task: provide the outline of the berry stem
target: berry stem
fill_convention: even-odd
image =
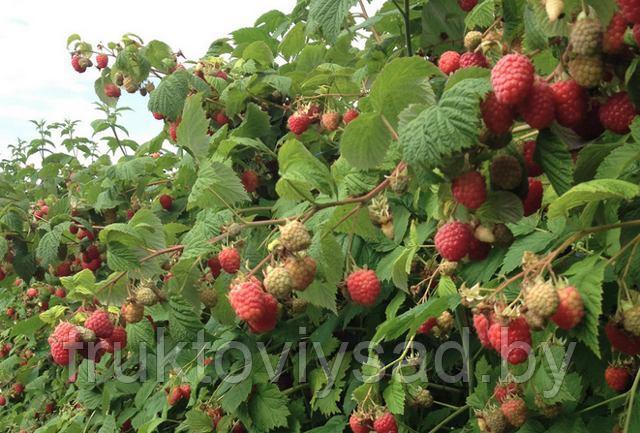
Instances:
[[[468,404],[459,408],[428,432],[429,433],[436,433],[454,419],[462,413],[466,411],[466,410],[470,408]]]
[[[633,410],[635,402],[635,398],[638,387],[640,383],[640,372],[637,372],[633,383],[632,387],[628,393],[628,400],[627,411],[625,419],[625,423],[623,433],[630,433],[630,427],[631,417]]]
[[[585,408],[577,412],[576,411],[576,415],[579,415],[590,411],[609,404],[610,403],[620,400],[627,397],[628,396],[628,392],[624,393],[600,402]]]

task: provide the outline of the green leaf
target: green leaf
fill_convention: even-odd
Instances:
[[[606,200],[629,200],[637,196],[640,192],[640,186],[626,181],[609,179],[589,181],[576,185],[556,200],[549,205],[548,214],[549,217],[554,217],[567,215],[570,210],[576,207],[585,205],[589,203],[598,202]]]
[[[319,25],[322,30],[323,34],[329,42],[335,42],[342,28],[342,26],[348,14],[350,7],[356,4],[356,0],[311,0],[309,7],[309,20],[315,24]]]
[[[107,415],[102,417],[102,422],[101,420],[102,425],[98,431],[98,433],[115,433],[120,429],[117,429],[116,424],[115,417],[112,415]]]
[[[376,332],[370,343],[375,344],[385,341],[393,341],[408,331],[411,333],[415,333],[419,326],[430,316],[437,316],[447,309],[450,301],[450,297],[431,297],[424,303],[420,304],[398,316],[385,321],[377,327]]]
[[[275,186],[279,197],[294,200],[308,199],[313,200],[312,190],[316,189],[326,194],[331,194],[335,188],[331,175],[326,165],[312,155],[304,146],[301,142],[295,139],[289,139],[283,144],[278,153],[278,158],[280,178]]]
[[[601,179],[609,178],[614,179],[621,177],[626,170],[640,159],[640,143],[627,143],[611,151],[604,159],[598,168],[596,175],[596,178]]]
[[[475,6],[467,15],[465,19],[465,24],[468,29],[473,29],[477,27],[481,27],[485,28],[491,25],[495,18],[494,14],[495,6],[494,0],[486,0],[481,3]]]
[[[488,222],[514,223],[518,221],[522,218],[524,213],[522,203],[519,197],[512,193],[504,191],[489,192],[487,199],[479,209],[477,209],[476,214],[481,221]]]
[[[314,281],[306,290],[297,293],[298,298],[304,299],[309,303],[316,306],[330,310],[335,314],[338,314],[336,301],[337,287],[335,284],[324,283],[319,281]]]
[[[287,425],[287,418],[290,412],[287,406],[288,400],[284,394],[273,383],[265,384],[261,383],[256,385],[253,396],[249,402],[249,412],[256,428],[260,431],[265,432],[270,431],[277,427],[283,427]]]
[[[212,431],[212,423],[211,419],[207,414],[202,411],[198,409],[192,409],[186,413],[186,420],[182,423],[178,429],[178,431],[187,431],[191,433],[207,433]]]
[[[417,164],[427,167],[433,167],[437,165],[445,158],[475,145],[477,141],[477,132],[480,128],[479,109],[480,99],[491,89],[487,79],[468,79],[459,83],[444,93],[438,104],[428,108],[400,130],[400,142],[404,155],[404,160],[412,164]]]
[[[284,58],[289,59],[299,54],[305,45],[305,26],[303,22],[299,22],[287,33],[280,44],[279,49]]]
[[[341,153],[350,164],[357,168],[364,170],[374,168],[381,163],[384,159],[392,139],[391,135],[384,123],[380,114],[376,113],[364,113],[347,125],[341,140],[340,149]]]
[[[304,433],[343,433],[345,427],[347,423],[346,418],[341,415],[337,415],[328,420],[324,426],[317,427],[310,430],[305,431]]]
[[[537,253],[543,250],[552,242],[557,238],[557,234],[550,232],[537,231],[532,234],[522,238],[517,239],[511,246],[505,256],[501,272],[507,274],[522,264],[522,259],[524,252],[530,252]]]
[[[208,156],[209,142],[209,138],[208,134],[209,124],[202,106],[202,94],[197,94],[188,97],[185,102],[181,121],[177,131],[178,143],[188,149],[199,162]]]
[[[173,65],[175,62],[171,48],[164,42],[156,40],[151,40],[142,50],[143,54],[145,55],[151,66],[162,71],[168,71],[167,63]]]
[[[555,190],[558,195],[564,194],[571,186],[573,182],[573,161],[567,146],[558,135],[550,130],[545,129],[539,132],[534,158],[536,162],[540,164]]]
[[[68,232],[70,223],[66,222],[67,223],[60,224],[55,227],[49,232],[44,235],[38,244],[36,251],[36,256],[40,261],[41,266],[46,267],[54,263],[58,260],[58,248],[59,248],[63,233]]]
[[[207,162],[202,165],[198,172],[198,177],[193,187],[188,199],[188,208],[191,209],[197,206],[203,209],[212,208],[221,208],[235,205],[236,204],[248,200],[248,196],[240,180],[235,172],[227,166],[218,162]]]
[[[524,45],[526,49],[532,51],[538,49],[543,49],[547,47],[547,37],[541,24],[538,20],[532,6],[528,5],[524,10],[524,26],[525,30],[524,35]]]
[[[401,377],[399,377],[398,369],[396,369],[388,385],[383,392],[383,397],[389,411],[395,414],[403,414],[405,409],[405,392]]]
[[[576,183],[582,182],[593,179],[597,172],[599,166],[606,157],[614,150],[623,144],[619,142],[613,143],[592,143],[585,147],[579,152],[575,167],[575,172],[574,177]]]
[[[457,50],[462,48],[462,42],[465,32],[465,27],[464,20],[466,13],[461,9],[457,3],[450,0],[430,0],[422,6],[422,19],[421,46],[426,49],[434,50],[434,54],[439,54],[447,50],[453,49]],[[443,43],[442,35],[447,35],[447,42]]]
[[[241,404],[247,400],[253,388],[253,382],[250,376],[248,378],[240,382],[225,389],[220,401],[221,406],[226,412],[231,413],[235,412]]]
[[[412,104],[423,104],[431,107],[435,102],[435,97],[428,80],[429,75],[440,74],[439,70],[433,69],[434,65],[419,57],[406,57],[396,59],[387,64],[374,81],[369,99],[374,110],[384,116],[393,127],[397,127],[399,114],[408,106]]]
[[[176,120],[182,113],[185,101],[189,91],[189,87],[190,73],[186,71],[176,71],[162,80],[154,91],[151,93],[148,105],[149,111],[163,114],[167,119]]]
[[[598,255],[594,255],[577,262],[567,270],[565,274],[569,276],[569,280],[572,285],[578,289],[584,303],[585,313],[582,323],[577,326],[572,332],[589,347],[594,354],[600,358],[600,351],[598,338],[599,334],[599,319],[602,312],[602,285],[604,278],[604,274],[607,263],[604,259],[603,261]]]
[[[450,89],[460,82],[467,79],[480,78],[489,78],[491,73],[490,69],[486,68],[476,67],[469,67],[467,68],[460,69],[453,73],[447,80],[444,89],[445,91]]]
[[[254,60],[260,64],[264,66],[271,66],[274,60],[273,55],[271,49],[265,42],[261,41],[255,41],[246,47],[243,51],[242,57],[246,60]]]

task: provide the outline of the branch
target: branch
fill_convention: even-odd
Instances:
[[[377,44],[379,45],[383,42],[381,37],[375,28],[372,24],[371,29]],[[364,5],[363,0],[359,0],[359,4],[362,12],[363,17],[367,20],[369,19],[369,16]]]

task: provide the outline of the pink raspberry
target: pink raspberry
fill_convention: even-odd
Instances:
[[[471,11],[476,5],[478,1],[479,0],[458,0],[459,7],[464,11],[467,12]]]
[[[566,127],[571,128],[578,126],[586,116],[587,110],[587,92],[573,80],[566,80],[552,84],[551,88],[553,92],[553,96],[556,106],[556,118],[559,124]]]
[[[500,353],[501,357],[512,364],[519,364],[527,360],[531,347],[531,334],[529,326],[525,318],[521,316],[511,320],[508,324],[504,325],[499,322],[492,324],[489,330],[489,339],[493,348]]]
[[[470,245],[473,240],[473,235],[468,225],[457,221],[453,221],[442,226],[437,232],[434,239],[437,252],[445,259],[452,261],[459,261],[468,254]]]
[[[488,68],[489,64],[486,57],[480,52],[464,52],[460,57],[459,62],[460,68],[478,67],[483,68]]]
[[[448,75],[454,72],[460,68],[460,53],[453,51],[445,51],[440,57],[438,63],[439,68],[443,73]]]
[[[490,92],[481,104],[481,109],[483,120],[489,131],[497,135],[504,134],[510,131],[514,121],[514,110],[509,106],[498,101],[494,92]]]
[[[229,301],[237,316],[242,320],[249,321],[258,321],[262,319],[264,311],[265,294],[260,284],[253,281],[247,281],[236,286],[229,291]]]
[[[554,94],[552,89],[545,81],[536,80],[525,99],[519,105],[518,110],[523,119],[533,128],[538,129],[544,129],[550,126],[555,118],[555,109]]]
[[[599,117],[601,122],[604,127],[618,134],[627,134],[630,130],[630,125],[638,112],[629,98],[627,92],[619,92],[610,97],[599,109]]]
[[[626,20],[632,23],[636,24],[640,23],[640,0],[616,0],[619,7]]]
[[[381,284],[377,276],[373,270],[365,269],[361,269],[351,273],[346,280],[347,289],[352,300],[357,303],[364,306],[372,306],[376,302],[381,290]]]
[[[452,193],[455,200],[459,203],[472,210],[480,207],[486,200],[487,193],[486,190],[485,178],[477,171],[470,171],[459,176],[453,181],[452,188]]]
[[[526,197],[523,201],[524,216],[529,216],[536,212],[540,209],[542,203],[543,193],[543,186],[540,180],[529,177],[528,182],[528,192]]]
[[[86,320],[84,326],[89,329],[93,331],[98,338],[109,338],[113,334],[114,326],[111,320],[107,311],[103,310],[95,310]]]
[[[499,60],[492,70],[491,75],[491,81],[496,97],[499,102],[510,105],[514,105],[520,103],[526,98],[534,83],[534,68],[529,58],[521,54],[508,54]]]
[[[69,364],[72,355],[74,351],[80,348],[81,337],[80,334],[75,326],[68,322],[60,322],[57,326],[52,334],[48,338],[48,342],[50,347],[50,351],[54,362],[59,365],[65,366]]]

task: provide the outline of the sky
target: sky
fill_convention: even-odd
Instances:
[[[175,51],[180,50],[190,59],[196,59],[203,55],[211,42],[239,28],[252,26],[256,19],[266,11],[277,9],[287,13],[293,9],[296,0],[235,0],[231,2],[183,0],[177,3],[163,0],[110,0],[95,7],[90,6],[92,2],[73,0],[4,0],[0,13],[0,43],[5,61],[0,71],[0,159],[9,156],[7,145],[16,143],[18,137],[25,139],[35,138],[33,126],[28,120],[62,121],[68,119],[83,121],[81,135],[90,136],[91,130],[88,123],[100,116],[93,103],[97,100],[92,86],[99,73],[93,68],[80,75],[72,69],[66,45],[67,37],[74,32],[90,43],[118,40],[124,33],[133,32],[146,42],[157,39],[167,42]],[[140,144],[156,135],[162,127],[161,123],[152,119],[146,108],[147,99],[137,94],[131,95],[123,91],[118,105],[131,107],[134,111],[127,113],[121,122],[129,131],[132,138]],[[373,13],[382,1],[377,0],[367,8]]]

